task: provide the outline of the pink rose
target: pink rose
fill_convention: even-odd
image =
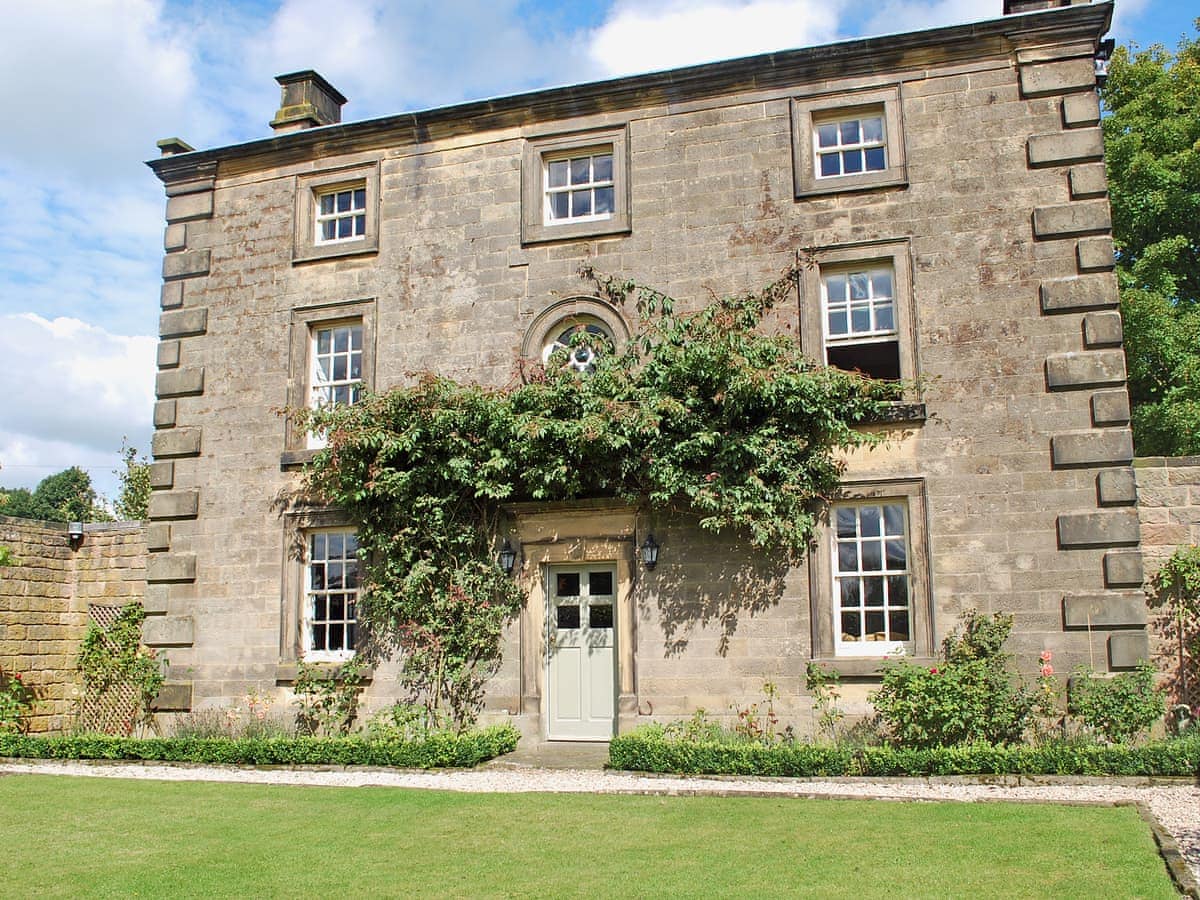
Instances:
[[[1054,674],[1054,670],[1052,666],[1047,663],[1041,667],[1040,671],[1041,677],[1049,677]]]

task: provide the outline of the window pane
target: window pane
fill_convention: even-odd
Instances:
[[[331,589],[340,589],[343,585],[343,564],[340,562],[330,562],[327,566],[327,586]]]
[[[818,141],[818,146],[822,148],[837,146],[838,140],[838,126],[834,123],[819,125],[817,129]]]
[[[882,547],[880,541],[864,541],[862,545],[862,571],[882,571]]]
[[[861,172],[863,168],[862,150],[854,150],[842,152],[842,161],[844,173],[849,174]]]
[[[330,650],[340,650],[344,649],[344,625],[341,623],[331,623],[329,626],[329,636],[328,641]]]
[[[360,236],[365,234],[365,215],[360,215],[355,217],[354,222],[354,234]]]
[[[613,591],[613,574],[609,571],[601,572],[589,572],[589,593],[593,596],[605,596],[612,595]]]
[[[348,328],[338,328],[332,329],[333,343],[334,352],[343,353],[349,349],[349,343],[350,337]]]
[[[561,596],[580,596],[580,575],[577,573],[557,573],[556,595]]]
[[[858,579],[843,579],[840,584],[840,606],[845,609],[852,608],[857,608],[860,604],[860,596]]]
[[[591,157],[584,157],[570,160],[570,182],[572,185],[583,184],[588,184],[591,180],[590,175],[591,161]]]
[[[312,536],[310,556],[315,560],[322,560],[327,558],[326,550],[327,542],[324,534],[316,534]]]
[[[345,650],[351,650],[355,649],[356,643],[356,627],[353,623],[346,626],[346,631]]]
[[[884,604],[884,581],[883,577],[866,577],[863,580],[864,595],[863,602],[864,607],[882,607]]]
[[[591,191],[584,190],[572,192],[571,197],[571,216],[574,217],[586,216],[591,214]]]
[[[861,633],[860,616],[857,612],[843,612],[841,616],[842,628],[842,633],[841,637],[843,641],[859,641]]]
[[[887,535],[902,536],[905,534],[905,529],[904,510],[903,506],[896,504],[889,504],[884,506],[884,520]]]
[[[333,377],[335,381],[344,381],[347,377],[347,358],[344,356],[336,356],[333,361]]]
[[[312,639],[312,649],[318,651],[323,651],[327,649],[326,642],[325,625],[314,624],[311,629]]]
[[[852,309],[851,330],[858,333],[867,332],[871,330],[870,315],[870,308],[867,306],[863,306]]]
[[[613,212],[614,189],[610,187],[595,189],[595,212],[598,214],[604,214]]]
[[[852,538],[856,536],[856,513],[854,508],[848,507],[841,507],[836,510],[836,518],[837,536],[840,538]]]
[[[885,627],[885,617],[883,611],[867,611],[865,617],[865,631],[867,640],[881,640],[886,638]]]
[[[613,626],[613,608],[611,604],[605,604],[589,607],[589,627],[599,629],[611,629]]]
[[[339,559],[343,557],[344,539],[344,535],[339,533],[331,533],[327,535],[328,559]]]
[[[843,309],[840,310],[830,311],[828,318],[828,330],[830,335],[835,336],[844,335],[848,333],[848,329],[847,325],[848,319],[846,311]]]
[[[567,605],[565,606],[558,606],[556,610],[556,627],[560,629],[576,629],[580,627],[580,607],[577,605]]]
[[[821,176],[835,176],[841,174],[839,166],[840,154],[836,153],[820,154],[820,172]]]
[[[852,300],[866,299],[869,295],[869,285],[870,281],[868,273],[854,273],[849,276],[850,292],[850,296]]]
[[[607,181],[611,181],[613,176],[612,167],[612,154],[606,154],[604,155],[599,155],[593,158],[593,179],[598,182]]]
[[[332,390],[332,399],[335,404],[346,405],[350,404],[350,388],[346,385],[337,385]]]
[[[908,576],[888,576],[889,607],[902,607],[907,608],[909,595],[908,590]]]
[[[842,275],[831,275],[825,279],[826,291],[826,295],[830,302],[844,302],[846,297],[846,276]]]
[[[336,220],[328,220],[321,223],[321,240],[333,240],[336,236]]]
[[[315,375],[318,383],[327,383],[330,379],[330,366],[331,360],[327,357],[325,358],[319,358],[316,360]]]
[[[310,585],[312,590],[322,590],[325,586],[325,577],[324,564],[319,562],[310,564]]]
[[[844,145],[856,144],[860,142],[860,125],[858,120],[852,120],[841,123],[841,143]]]
[[[891,570],[903,570],[906,566],[906,546],[905,541],[901,540],[891,539],[886,542],[886,550],[887,568]]]
[[[338,238],[345,238],[352,237],[353,220],[349,218],[337,219],[337,224]]]
[[[365,194],[365,189],[359,189],[354,190],[354,209],[365,209],[366,205]]]
[[[337,212],[349,212],[352,204],[353,192],[349,191],[346,191],[337,193],[336,198]]]
[[[569,195],[565,192],[552,195],[550,199],[551,211],[551,217],[555,219],[561,219],[568,218],[569,214]]]
[[[858,553],[855,543],[838,543],[838,570],[841,572],[854,572],[858,571]]]
[[[564,187],[567,183],[570,164],[566,159],[549,163],[548,168],[548,187]]]
[[[325,194],[320,197],[320,213],[323,215],[331,215],[334,211],[335,196],[332,194]]]
[[[880,147],[866,150],[865,155],[866,164],[865,167],[867,171],[883,171],[886,167],[886,157],[884,148]]]
[[[881,517],[880,508],[876,506],[863,506],[859,510],[861,525],[861,533],[864,537],[869,536],[877,536],[881,534]]]
[[[862,137],[863,142],[871,142],[883,140],[883,121],[881,117],[873,117],[861,119]]]
[[[350,328],[350,341],[351,349],[356,350],[362,350],[362,326],[354,326]]]
[[[889,331],[895,329],[893,310],[892,304],[888,303],[876,307],[876,329]]]
[[[909,615],[907,610],[893,610],[888,613],[890,638],[897,641],[906,641],[910,639]]]
[[[350,358],[350,379],[356,380],[361,378],[361,354],[355,353]]]
[[[356,561],[350,561],[345,564],[344,574],[345,588],[353,590],[358,588],[358,570]]]
[[[890,271],[882,270],[870,273],[870,277],[872,293],[875,298],[890,298],[893,296],[892,285],[892,275]]]
[[[345,617],[345,596],[340,594],[330,595],[330,607],[329,618],[335,620],[343,620]]]

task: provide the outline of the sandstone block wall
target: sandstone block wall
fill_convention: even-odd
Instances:
[[[1173,458],[1153,457],[1134,460],[1142,543],[1147,578],[1152,577],[1164,560],[1171,556],[1178,545],[1200,544],[1200,457],[1185,457]]]
[[[146,549],[144,527],[139,523],[88,524],[81,543],[74,548],[67,535],[67,525],[0,516],[0,543],[10,548],[17,564],[0,569],[0,670],[7,674],[20,673],[23,681],[33,689],[36,699],[31,718],[32,732],[59,731],[71,727],[80,690],[74,662],[88,623],[89,605],[120,606],[144,598]]]

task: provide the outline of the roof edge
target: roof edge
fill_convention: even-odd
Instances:
[[[774,85],[830,77],[852,77],[881,69],[880,57],[901,61],[915,50],[935,50],[949,62],[978,40],[990,38],[1011,44],[1011,50],[1047,36],[1063,42],[1085,38],[1099,41],[1111,26],[1113,2],[1083,4],[913,32],[856,39],[567,86],[556,87],[360,121],[323,126],[221,147],[176,154],[146,162],[164,184],[193,178],[201,166],[283,151],[306,157],[316,151],[352,152],[360,139],[375,147],[378,136],[389,134],[395,143],[417,143],[430,139],[430,132],[455,121],[473,123],[459,130],[479,131],[511,124],[525,124],[713,95],[754,87],[766,89]]]

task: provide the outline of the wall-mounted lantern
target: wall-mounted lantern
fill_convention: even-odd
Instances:
[[[652,533],[649,533],[640,548],[643,563],[647,571],[652,571],[657,564],[659,551],[659,546]]]
[[[511,575],[515,565],[516,557],[516,553],[511,544],[510,540],[506,538],[498,555],[498,560],[500,567],[507,575]]]
[[[84,534],[83,522],[69,522],[67,535],[72,549],[78,549],[82,542]]]

